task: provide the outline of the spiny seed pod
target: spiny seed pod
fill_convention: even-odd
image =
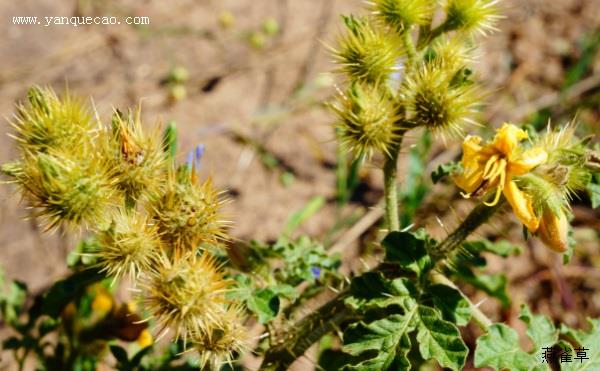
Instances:
[[[48,221],[48,229],[58,226],[61,222],[69,222],[75,224],[83,224],[87,227],[89,223],[97,224],[104,215],[105,208],[110,204],[113,196],[112,186],[108,172],[101,162],[91,158],[87,163],[81,162],[76,162],[61,154],[54,154],[38,153],[34,155],[29,155],[24,159],[22,172],[15,180],[20,187],[24,196],[37,211],[35,215],[45,217]]]
[[[409,30],[412,25],[425,25],[431,22],[434,6],[433,1],[429,0],[374,0],[368,2],[374,15],[380,19],[383,23],[391,27],[400,33]]]
[[[163,254],[152,272],[142,279],[141,286],[144,290],[144,300],[147,309],[155,319],[161,331],[170,328],[174,329],[176,338],[183,337],[184,342],[194,334],[201,332],[207,333],[216,326],[220,326],[222,322],[223,309],[227,301],[225,295],[231,282],[224,279],[215,261],[207,252],[200,256],[192,255],[171,261]]]
[[[575,134],[576,125],[567,124],[556,130],[548,129],[546,133],[540,138],[540,142],[549,155],[548,165],[541,169],[540,172],[545,174],[547,178],[551,179],[565,194],[565,199],[571,198],[578,192],[584,190],[591,179],[592,175],[591,169],[586,165],[587,157],[587,150],[582,140],[578,139]]]
[[[533,203],[533,210],[538,217],[544,214],[545,209],[557,214],[569,208],[568,198],[563,190],[563,186],[554,182],[554,179],[548,176],[544,170],[547,165],[543,164],[536,169],[536,171],[518,177],[516,180],[525,193],[531,196]]]
[[[231,365],[234,353],[239,353],[247,350],[248,331],[243,324],[243,308],[239,306],[229,306],[223,313],[220,318],[220,324],[211,328],[206,331],[201,331],[194,334],[191,340],[200,355],[200,361],[201,369],[220,370],[222,365],[227,364]]]
[[[169,253],[181,255],[187,252],[193,252],[202,244],[216,245],[220,241],[227,237],[223,229],[227,222],[220,219],[219,209],[222,202],[210,179],[200,184],[193,169],[188,169],[185,165],[175,174],[171,173],[167,182],[160,196],[151,203],[150,213],[159,230],[159,235],[169,249]]]
[[[478,102],[475,85],[462,80],[461,71],[451,71],[436,63],[426,63],[413,73],[407,76],[400,91],[407,108],[407,118],[416,126],[422,126],[436,133],[448,133],[458,135],[462,133],[464,124],[473,123],[472,117],[476,111]]]
[[[485,36],[488,32],[497,30],[494,26],[498,19],[500,18],[497,4],[500,0],[446,0],[445,9],[447,15],[446,20],[442,26],[445,31],[460,30],[470,33],[479,33]]]
[[[376,28],[365,18],[356,18],[352,16],[343,18],[348,29],[348,34],[339,40],[339,50],[333,50],[337,62],[340,66],[340,70],[348,76],[350,80],[375,84],[385,82],[392,72],[397,70],[397,62],[400,55],[399,49],[388,35],[386,35]]]
[[[107,218],[113,221],[108,229],[100,231],[96,237],[102,249],[97,253],[100,259],[98,264],[107,275],[116,279],[126,274],[130,275],[132,282],[138,277],[141,272],[148,271],[153,265],[160,250],[160,242],[157,227],[148,222],[147,216],[134,210],[121,210],[113,211]]]
[[[111,132],[105,131],[104,153],[109,165],[113,170],[113,179],[117,187],[125,196],[127,200],[136,201],[143,195],[153,198],[157,196],[161,185],[161,174],[164,170],[165,159],[158,129],[147,136],[143,131],[140,117],[141,113],[141,106],[134,114],[130,113],[125,119],[118,111],[113,115],[112,128]]]
[[[464,39],[460,37],[452,37],[440,36],[434,40],[426,51],[424,57],[426,62],[435,64],[439,67],[447,71],[459,71],[464,69],[469,64],[473,62],[473,57],[474,47],[468,46]]]
[[[399,139],[401,129],[399,122],[398,108],[386,91],[376,86],[353,84],[346,95],[341,95],[337,105],[331,105],[338,117],[336,128],[342,141],[353,151],[370,155],[375,151],[380,151],[387,154]]]
[[[90,149],[93,128],[92,121],[92,115],[84,104],[79,100],[68,94],[59,99],[53,90],[49,88],[44,89],[33,86],[28,93],[29,105],[19,105],[15,120],[12,124],[17,133],[15,137],[22,151],[37,152],[48,152],[49,150],[76,151],[81,158],[86,156]],[[72,145],[77,142],[77,146]]]

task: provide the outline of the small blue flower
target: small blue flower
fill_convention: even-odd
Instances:
[[[200,144],[196,146],[195,150],[189,152],[187,156],[187,161],[186,163],[189,169],[195,168],[195,171],[199,171],[201,163],[200,161],[205,151],[205,146],[204,144]]]
[[[194,155],[193,151],[190,151],[187,156],[187,159],[186,164],[189,169],[193,169],[192,168],[194,161]]]
[[[200,144],[196,146],[195,155],[195,161],[196,169],[199,170],[200,168],[201,163],[200,161],[203,156],[204,152],[205,152],[205,148],[204,144]]]
[[[313,276],[313,277],[317,279],[320,278],[321,274],[321,268],[316,266],[314,266],[311,268],[311,272]]]
[[[205,151],[205,146],[204,144],[200,144],[196,146],[196,150],[195,155],[196,161],[199,161],[202,157]]]

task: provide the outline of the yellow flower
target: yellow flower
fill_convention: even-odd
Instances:
[[[538,147],[524,150],[518,144],[523,140],[528,139],[528,133],[511,124],[504,124],[497,132],[493,140],[485,144],[481,144],[481,138],[476,136],[468,136],[463,143],[462,174],[454,177],[455,184],[466,192],[465,197],[469,197],[473,194],[481,194],[495,188],[495,196],[493,200],[485,205],[494,206],[499,200],[502,193],[505,197],[519,220],[532,232],[537,231],[540,221],[534,212],[531,196],[519,189],[513,178],[527,173],[547,160],[548,154],[542,148]]]
[[[148,347],[149,346],[153,344],[154,342],[152,335],[148,329],[144,329],[136,340],[137,344],[142,348]]]

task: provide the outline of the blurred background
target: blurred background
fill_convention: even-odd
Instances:
[[[12,140],[7,135],[16,103],[24,99],[29,85],[38,84],[92,99],[100,118],[107,123],[114,108],[125,110],[141,102],[146,126],[174,121],[179,129],[179,161],[199,143],[207,148],[202,161],[202,177],[212,177],[230,200],[224,211],[233,223],[231,234],[240,240],[273,240],[283,231],[290,214],[309,205],[314,213],[298,229],[343,252],[345,271],[362,266],[357,256],[375,248],[379,214],[376,206],[382,195],[381,173],[371,164],[365,164],[349,194],[343,193],[338,186],[348,159],[339,153],[331,125],[334,117],[324,105],[335,93],[338,80],[329,50],[342,30],[340,14],[364,13],[361,0],[183,0],[171,1],[147,0],[1,0],[0,13],[0,164],[18,156]],[[504,0],[505,17],[498,25],[499,31],[484,39],[474,71],[489,93],[478,120],[483,126],[468,129],[486,135],[503,122],[528,123],[544,129],[550,119],[554,125],[563,125],[577,116],[580,134],[600,134],[600,13],[598,0]],[[520,255],[503,260],[490,258],[487,273],[506,272],[512,303],[504,308],[493,298],[482,305],[497,320],[517,323],[519,305],[526,301],[536,310],[578,327],[586,316],[600,316],[599,213],[584,196],[574,206],[576,247],[574,260],[563,268],[561,259],[533,239],[524,242],[519,222],[509,213],[498,216],[478,233],[494,239],[506,238],[525,248]],[[33,293],[41,291],[67,272],[66,258],[77,238],[67,231],[44,235],[35,219],[25,219],[29,214],[11,185],[0,186],[0,262],[8,277],[26,282]],[[411,146],[423,138],[415,132],[404,147],[400,162],[403,176],[416,174],[425,191],[415,203],[419,208],[403,211],[413,217],[415,225],[428,228],[435,237],[445,236],[473,206],[472,201],[462,199],[451,184],[431,184],[429,174],[440,164],[453,160],[460,154],[460,140],[443,142],[434,137],[429,155],[411,151]],[[48,16],[115,16],[121,25],[44,25]],[[37,16],[41,25],[13,25],[14,16]],[[125,17],[148,17],[150,24],[126,25]],[[344,231],[359,220],[366,226],[349,235]],[[477,303],[479,292],[466,288]],[[233,257],[240,241],[232,244]],[[425,220],[421,215],[438,215]]]

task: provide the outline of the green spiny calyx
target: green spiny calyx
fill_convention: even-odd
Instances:
[[[191,341],[200,354],[200,363],[202,367],[214,370],[220,369],[223,364],[231,365],[234,353],[237,353],[246,349],[248,338],[247,331],[243,324],[244,315],[244,311],[241,306],[230,305],[222,312],[220,324],[193,333],[191,337]]]
[[[110,205],[114,193],[107,175],[108,171],[102,162],[91,158],[87,163],[80,161],[75,161],[67,155],[59,153],[48,154],[44,153],[26,155],[23,161],[22,170],[16,178],[16,182],[22,190],[25,197],[35,209],[35,215],[47,218],[49,229],[55,227],[64,222],[88,225],[96,224],[103,216],[106,208]]]
[[[130,112],[126,118],[118,112],[113,115],[112,130],[103,132],[106,135],[104,149],[110,165],[114,171],[112,175],[117,187],[124,195],[126,199],[136,201],[144,195],[150,198],[156,197],[162,185],[160,181],[162,179],[161,174],[165,169],[165,158],[160,139],[160,134],[157,129],[149,135],[144,133],[141,122],[141,107],[139,106],[134,115]]]
[[[393,40],[375,25],[368,18],[356,18],[351,16],[344,18],[348,33],[340,39],[338,49],[334,50],[334,54],[342,72],[349,76],[354,81],[373,83],[377,83],[386,81],[390,74],[397,70],[398,59],[401,55],[401,51]]]
[[[353,84],[346,95],[341,95],[337,105],[332,106],[337,115],[337,129],[342,142],[357,153],[363,153],[370,155],[376,150],[387,154],[400,138],[401,125],[399,123],[398,107],[388,92],[378,86]]]
[[[112,222],[109,228],[97,233],[97,239],[101,247],[97,254],[100,259],[99,264],[108,276],[118,279],[124,275],[130,275],[132,283],[143,272],[149,271],[155,262],[160,249],[160,241],[156,226],[150,223],[145,214],[132,210],[111,210],[109,218]]]
[[[434,7],[434,3],[430,0],[374,0],[369,2],[373,14],[385,24],[400,33],[406,31],[410,31],[411,26],[416,25],[425,25],[431,22]]]
[[[162,255],[150,274],[143,278],[141,285],[145,290],[144,300],[146,307],[154,318],[161,329],[172,328],[175,332],[175,337],[182,337],[186,341],[199,332],[206,333],[212,329],[221,326],[225,306],[228,302],[225,295],[231,282],[224,278],[215,260],[209,254],[205,253],[200,256],[188,255],[172,260]]]
[[[216,245],[227,236],[223,229],[227,221],[222,220],[219,212],[219,208],[222,202],[210,179],[201,183],[197,180],[194,169],[189,169],[183,165],[176,174],[172,172],[169,176],[163,191],[158,198],[151,203],[150,213],[158,228],[160,236],[166,247],[177,255],[181,255],[187,252],[193,252],[202,244]]]
[[[89,110],[79,99],[67,94],[60,99],[51,89],[34,86],[28,91],[28,98],[29,104],[22,104],[18,106],[16,118],[12,124],[17,132],[15,137],[22,151],[33,152],[47,152],[51,150],[67,151],[76,149],[78,156],[85,157],[90,149],[94,126],[92,122],[92,116]],[[78,143],[77,147],[72,145]]]
[[[468,81],[464,81],[462,76],[463,70],[454,71],[445,67],[443,62],[437,62],[433,61],[422,65],[405,79],[404,84],[401,88],[401,94],[406,106],[408,120],[416,126],[422,126],[439,133],[461,134],[464,124],[473,122],[472,118],[476,110],[478,103],[476,87]]]
[[[490,31],[496,30],[494,25],[500,17],[498,7],[498,0],[446,0],[445,4],[445,8],[447,16],[446,20],[441,27],[446,31],[458,30],[470,33],[479,33],[484,35]]]

